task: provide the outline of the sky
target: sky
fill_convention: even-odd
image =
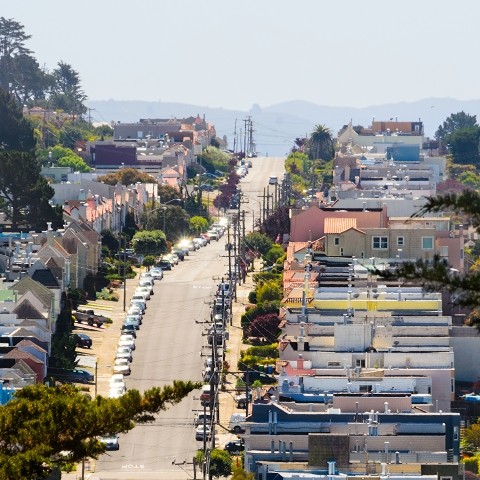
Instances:
[[[61,61],[68,63],[80,74],[82,87],[90,100],[140,100],[187,103],[248,111],[255,103],[263,107],[291,100],[304,100],[320,105],[359,107],[434,97],[468,100],[480,98],[479,85],[480,64],[478,60],[480,0],[405,0],[394,2],[386,0],[206,0],[96,0],[0,0],[0,15],[20,22],[31,37],[26,43],[40,64],[51,70]]]

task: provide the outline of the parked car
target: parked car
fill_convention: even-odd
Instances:
[[[151,299],[152,291],[151,287],[149,286],[141,286],[137,287],[134,293],[135,295],[140,294],[140,295],[144,295],[147,301]]]
[[[208,229],[207,234],[211,240],[216,240],[217,242],[220,237],[219,234],[217,230],[209,230]]]
[[[155,267],[150,270],[150,272],[155,280],[159,280],[163,279],[163,270],[159,267]]]
[[[230,454],[240,455],[245,449],[245,447],[243,439],[237,439],[226,443],[224,447],[224,451],[225,450]]]
[[[130,363],[133,359],[132,355],[132,351],[129,347],[125,346],[120,346],[122,347],[117,347],[116,357],[114,358],[126,358]]]
[[[238,395],[235,397],[235,401],[237,406],[237,408],[244,409],[246,409],[247,405],[252,399],[252,397],[250,393],[249,392],[248,399],[247,401],[247,395],[245,394]]]
[[[113,368],[113,371],[115,374],[130,375],[131,371],[130,366],[130,364],[127,359],[123,358],[117,358],[115,361]]]
[[[98,438],[100,441],[105,444],[105,447],[107,451],[114,451],[119,450],[119,437],[116,433],[115,435],[102,436]]]
[[[86,384],[94,382],[94,375],[86,370],[76,368],[72,370],[60,369],[52,369],[48,371],[48,375],[61,382],[68,383],[81,383]]]
[[[142,309],[139,305],[135,304],[136,305],[130,305],[128,311],[127,310],[127,315],[133,315],[138,316],[143,319],[143,316]]]
[[[134,325],[137,330],[139,329],[141,324],[142,324],[142,320],[140,316],[138,315],[127,315],[124,320],[123,323],[123,324],[128,325]]]
[[[139,308],[142,315],[144,314],[147,307],[146,305],[146,301],[135,298],[130,301],[130,306],[136,306]]]
[[[208,192],[212,192],[214,191],[214,187],[211,185],[207,184],[203,183],[205,184],[201,184],[199,188],[200,190]]]
[[[118,346],[126,346],[130,348],[132,349],[130,350],[135,350],[135,340],[133,336],[129,334],[122,334],[119,339],[118,344]]]
[[[180,261],[184,261],[185,257],[184,251],[182,249],[178,248],[173,248],[171,253],[176,255],[179,259]]]
[[[184,255],[185,256],[189,256],[189,251],[188,246],[181,243],[176,245],[175,244],[174,248],[182,251]]]
[[[113,374],[110,379],[109,382],[110,387],[126,386],[125,385],[124,374]]]
[[[162,269],[163,271],[168,270],[166,271],[172,270],[172,265],[170,261],[166,259],[160,259],[162,260],[158,261],[156,265]]]
[[[74,333],[76,334],[72,334],[76,342],[76,346],[78,347],[85,348],[91,348],[93,343],[91,338],[87,335],[82,333]]]
[[[211,413],[208,411],[204,412],[206,413],[200,412],[198,413],[196,417],[194,422],[196,427],[204,424],[210,424],[212,419]]]
[[[170,253],[163,256],[164,261],[165,259],[171,262],[173,267],[179,263],[179,257],[174,255]]]
[[[193,238],[193,241],[196,242],[200,243],[203,247],[207,245],[208,243],[206,239],[204,237],[200,236],[197,236]]]
[[[207,441],[211,439],[212,435],[212,431],[210,426],[201,424],[197,428],[195,434],[195,439],[198,441],[203,441],[205,435]]]
[[[125,324],[124,322],[121,327],[121,334],[127,334],[131,335],[135,338],[137,337],[136,334],[136,330],[135,325],[129,324]]]
[[[118,398],[122,396],[127,390],[126,386],[124,384],[122,385],[111,385],[110,388],[108,396],[110,398]]]

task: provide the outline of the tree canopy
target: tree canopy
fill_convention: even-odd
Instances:
[[[98,396],[93,400],[81,393],[76,387],[69,385],[54,387],[39,385],[24,388],[15,393],[15,398],[0,408],[0,478],[8,480],[26,480],[46,478],[53,469],[65,462],[77,462],[87,457],[96,458],[105,451],[105,445],[98,440],[98,436],[130,431],[137,423],[153,422],[155,414],[179,402],[192,390],[201,386],[197,383],[176,381],[172,385],[152,388],[141,394],[136,390],[130,390],[118,399],[111,399]]]
[[[331,160],[334,156],[334,149],[333,138],[330,129],[324,125],[315,125],[314,130],[311,134],[308,143],[309,159],[321,159],[327,161]]]
[[[146,254],[152,254],[157,255],[166,250],[166,238],[164,232],[160,230],[144,230],[136,232],[132,239],[132,245],[137,253]]]
[[[449,139],[450,135],[456,131],[456,130],[478,126],[475,115],[470,115],[462,111],[460,112],[451,114],[438,128],[435,134],[435,138],[449,144]]]
[[[152,176],[134,168],[122,168],[117,171],[109,174],[98,177],[98,181],[111,185],[115,186],[119,183],[126,186],[134,184],[138,182],[143,183],[156,183],[156,180]]]

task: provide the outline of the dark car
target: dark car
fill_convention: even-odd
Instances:
[[[169,260],[161,260],[157,262],[156,266],[160,267],[163,270],[172,270],[172,266]]]
[[[228,453],[233,454],[239,454],[245,450],[244,441],[241,439],[237,439],[239,440],[234,440],[227,443],[226,443],[224,448]]]
[[[76,368],[72,370],[57,369],[53,369],[47,373],[48,375],[61,382],[68,383],[81,383],[86,384],[94,382],[94,375],[87,371],[80,369]]]
[[[206,184],[201,184],[199,188],[200,190],[208,192],[212,192],[214,191],[214,187],[212,185]]]
[[[91,338],[87,335],[82,333],[75,333],[77,334],[73,334],[73,336],[76,342],[76,346],[78,347],[85,348],[91,348],[93,343]]]
[[[136,332],[136,328],[134,324],[126,324],[124,323],[121,328],[121,334],[130,334],[135,338],[137,337]]]
[[[179,248],[173,248],[171,252],[172,253],[178,256],[178,257],[180,261],[184,261],[185,257],[185,254],[183,250]]]

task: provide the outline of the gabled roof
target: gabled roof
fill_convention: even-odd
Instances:
[[[35,343],[30,340],[26,339],[23,339],[15,346],[20,347],[24,347],[33,348],[33,349],[43,353],[47,353],[47,351]]]
[[[12,312],[16,314],[18,319],[45,319],[45,316],[27,299],[16,305]]]
[[[324,221],[324,233],[327,234],[337,233],[341,233],[351,228],[356,228],[357,224],[357,218],[339,218],[327,217]]]
[[[39,269],[34,272],[32,276],[33,280],[37,281],[48,288],[58,288],[59,284],[57,280],[49,269]]]
[[[9,351],[9,352],[2,355],[2,358],[9,358],[19,360],[28,360],[38,364],[43,365],[43,362],[30,353],[19,349],[18,348],[14,348]]]
[[[18,293],[22,295],[28,292],[32,292],[35,297],[37,297],[46,308],[51,308],[52,299],[55,294],[46,287],[40,283],[27,276],[25,276],[13,285],[10,289],[18,291]]]

